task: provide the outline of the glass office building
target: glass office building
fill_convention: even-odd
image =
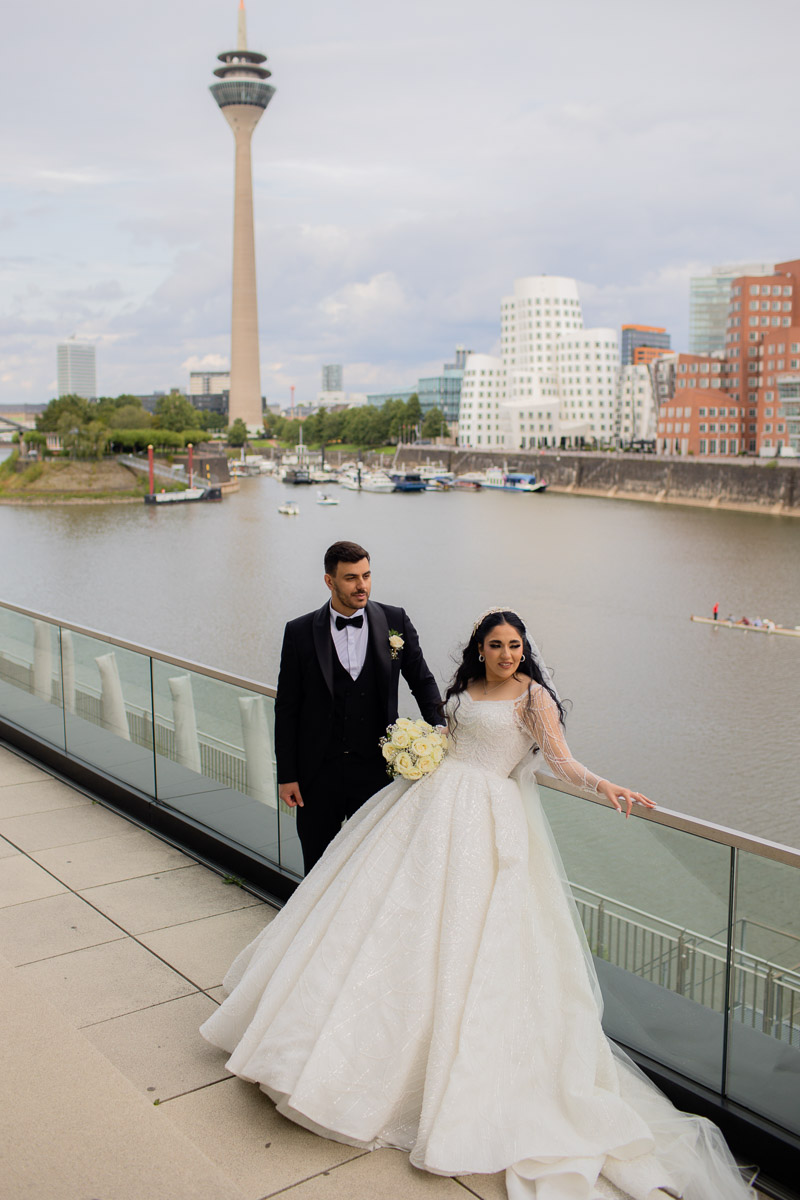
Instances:
[[[714,267],[708,275],[691,278],[690,286],[689,353],[708,355],[725,349],[725,339],[731,283],[738,277],[749,276],[772,275],[774,264],[734,264]]]
[[[84,343],[71,338],[57,346],[57,383],[59,396],[76,395],[90,400],[97,398],[96,369],[96,352],[94,344]]]

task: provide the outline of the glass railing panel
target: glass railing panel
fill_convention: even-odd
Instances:
[[[731,980],[731,997],[727,1091],[730,1098],[786,1128],[800,1134],[800,871],[795,867],[738,850],[733,962]]]
[[[147,655],[117,646],[89,635],[62,629],[61,641],[66,737],[66,748],[69,753],[149,796],[154,795],[154,780],[150,671],[150,660]]]
[[[153,659],[157,799],[276,866],[293,869],[294,819],[287,814],[279,814],[273,741],[274,699],[198,672],[193,672]]]
[[[0,711],[8,720],[52,745],[64,749],[64,724],[61,700],[62,686],[59,627],[44,620],[0,608]]]
[[[616,811],[545,787],[541,788],[543,804],[554,833],[596,965],[604,997],[604,1026],[609,1036],[719,1092],[722,1088],[727,937],[731,854],[729,847],[642,819],[625,820]]]

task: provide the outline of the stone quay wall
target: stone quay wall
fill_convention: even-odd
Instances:
[[[397,452],[396,465],[407,469],[426,463],[442,463],[446,469],[458,474],[495,468],[535,474],[546,481],[551,491],[615,498],[695,505],[800,516],[800,465],[790,460],[771,460],[742,459],[720,460],[663,457],[633,454],[550,451],[523,451],[508,453],[461,450],[445,446],[424,447],[404,446]]]

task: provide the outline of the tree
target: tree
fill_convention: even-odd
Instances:
[[[144,412],[140,400],[132,395],[124,394],[117,397],[101,397],[92,402],[90,406],[94,417],[103,421],[111,428],[117,427],[117,414],[123,408],[133,406],[137,411]]]
[[[430,439],[443,436],[448,432],[448,427],[443,412],[437,407],[433,407],[428,411],[423,420],[421,430],[421,436],[426,439]]]
[[[91,419],[90,404],[85,398],[72,394],[51,400],[43,413],[38,415],[36,419],[37,430],[44,432],[58,432],[63,419],[68,422],[68,428],[76,428],[88,423]]]
[[[22,440],[29,455],[31,454],[31,449],[34,448],[37,456],[44,454],[46,449],[46,434],[35,430],[26,430],[22,436]]]
[[[346,442],[353,443],[360,447],[367,448],[383,444],[385,424],[380,410],[373,406],[368,405],[363,407],[353,408],[346,411],[344,415],[342,436]]]
[[[422,412],[418,394],[413,392],[406,404],[406,424],[412,426],[418,426],[422,420]]]
[[[198,410],[198,423],[207,431],[221,431],[225,429],[227,425],[226,416],[222,413],[210,410]]]
[[[141,406],[131,403],[127,403],[114,409],[110,425],[114,429],[144,429],[152,426],[154,417]]]
[[[227,439],[229,446],[238,447],[244,446],[247,441],[248,436],[248,432],[246,424],[241,418],[236,418],[231,426],[227,429]]]
[[[180,432],[186,429],[197,428],[200,422],[200,415],[191,404],[188,399],[177,391],[173,391],[169,395],[161,397],[157,401],[155,413],[156,423],[159,427]]]

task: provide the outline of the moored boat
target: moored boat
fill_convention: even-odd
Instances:
[[[418,472],[391,472],[388,477],[394,482],[394,491],[407,492],[418,492],[426,490],[426,483]]]
[[[395,491],[395,483],[385,471],[371,471],[358,464],[345,470],[340,477],[340,482],[342,486],[350,490],[386,493]]]
[[[210,487],[193,487],[180,491],[150,493],[144,496],[144,503],[149,504],[170,504],[222,499],[222,489],[218,486]]]
[[[508,472],[495,467],[484,472],[483,486],[490,489],[533,493],[545,491],[547,486],[545,482],[537,479],[536,474],[530,473]]]
[[[300,465],[288,468],[282,473],[281,481],[285,483],[299,485],[311,483],[311,473],[307,466]]]

